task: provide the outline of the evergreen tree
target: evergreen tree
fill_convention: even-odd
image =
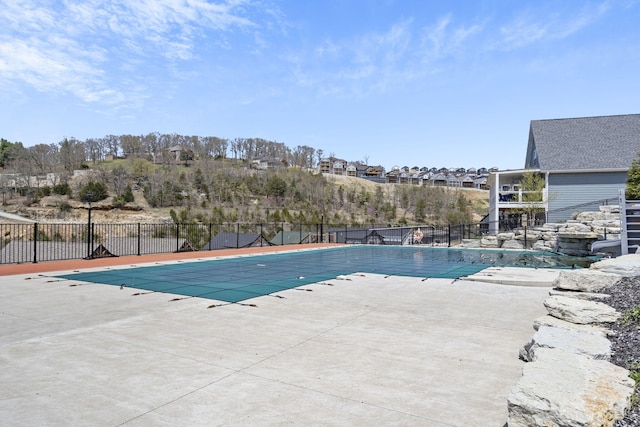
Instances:
[[[625,195],[627,200],[640,200],[640,153],[638,153],[638,159],[634,160],[630,169],[628,172],[627,186]]]
[[[95,202],[106,199],[108,195],[107,188],[105,184],[101,182],[94,181],[90,181],[84,186],[80,189],[79,194],[79,199],[84,202]]]

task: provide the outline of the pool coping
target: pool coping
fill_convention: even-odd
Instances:
[[[327,248],[349,246],[344,244],[324,243],[316,244],[292,245],[255,247],[204,251],[197,251],[139,255],[85,259],[78,259],[16,264],[6,264],[0,266],[0,276],[4,276],[72,270],[118,266],[147,263],[155,262],[205,259],[246,255],[253,255]]]

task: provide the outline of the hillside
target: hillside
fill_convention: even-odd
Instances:
[[[126,161],[104,162],[60,181],[69,187],[68,194],[56,194],[50,189],[19,190],[5,194],[3,211],[40,222],[86,222],[88,202],[82,198],[88,183],[105,183],[107,190],[105,199],[92,201],[92,221],[105,223],[212,222],[242,222],[265,223],[274,222],[347,224],[351,225],[372,224],[396,225],[420,223],[444,224],[449,223],[471,223],[479,221],[488,212],[488,192],[480,190],[381,184],[354,177],[315,174],[294,168],[271,170],[254,170],[241,163],[228,161],[195,163],[188,166],[158,167],[146,161]],[[122,195],[127,186],[130,190],[133,200],[122,203]],[[12,222],[7,218],[1,218],[1,222]]]

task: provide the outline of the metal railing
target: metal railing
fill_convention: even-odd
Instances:
[[[477,238],[487,233],[488,224],[474,224],[437,226],[426,224],[414,226],[391,227],[380,225],[356,226],[335,225],[323,223],[311,224],[273,223],[165,224],[132,223],[124,224],[90,223],[81,224],[55,223],[31,223],[27,224],[0,224],[0,264],[5,264],[93,258],[192,251],[203,251],[236,248],[279,245],[299,245],[317,243],[408,245],[452,246],[461,243],[463,239]]]

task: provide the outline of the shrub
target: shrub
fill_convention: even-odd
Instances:
[[[68,183],[63,183],[61,184],[54,185],[54,186],[52,190],[54,194],[71,196],[72,192],[71,188]]]
[[[625,193],[626,199],[631,200],[640,200],[640,153],[638,153],[638,159],[632,162],[632,166],[628,172],[628,176],[626,189]]]
[[[640,321],[640,304],[625,312],[622,319],[623,323],[627,324],[634,323],[639,323]]]
[[[79,192],[79,199],[84,202],[95,202],[103,200],[108,197],[108,192],[105,183],[91,181],[81,188]]]

